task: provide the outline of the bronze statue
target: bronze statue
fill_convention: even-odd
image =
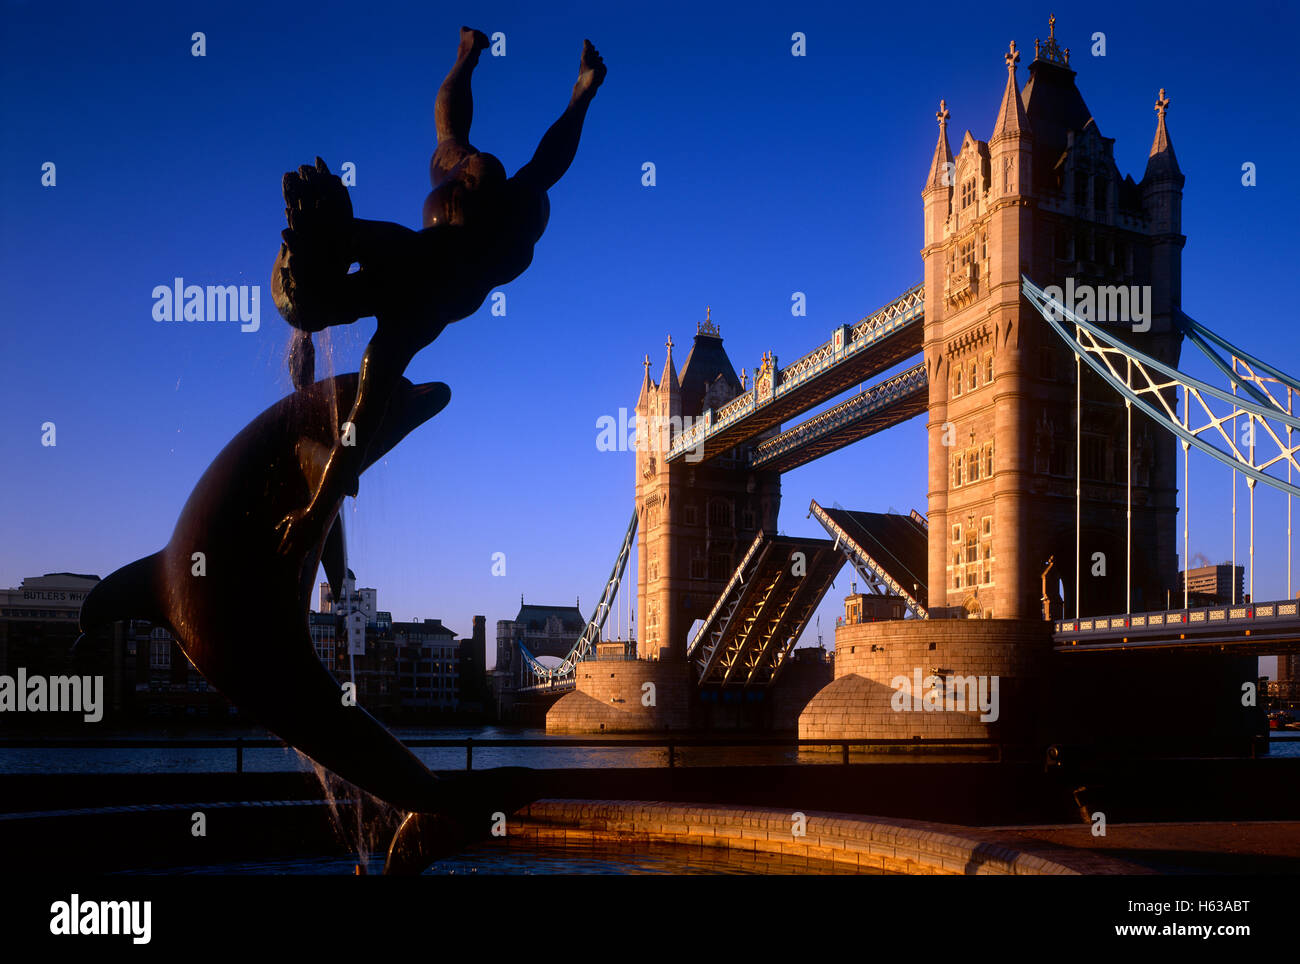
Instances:
[[[192,663],[221,693],[271,731],[328,769],[381,799],[408,810],[436,811],[448,796],[425,766],[336,682],[315,654],[306,619],[313,579],[322,560],[336,597],[346,568],[338,498],[318,528],[305,536],[310,547],[294,557],[277,552],[276,521],[317,487],[340,418],[353,408],[358,375],[348,374],[318,382],[277,402],[248,424],[213,460],[188,498],[166,548],[111,573],[88,594],[79,613],[82,633],[123,619],[146,619],[168,629]],[[361,467],[369,466],[446,405],[451,395],[445,383],[413,384],[401,377]]]
[[[423,230],[353,218],[347,189],[320,161],[283,177],[288,221],[271,285],[279,310],[297,330],[289,357],[296,391],[254,418],[215,458],[190,494],[167,547],[110,574],[86,597],[79,615],[83,633],[116,620],[140,618],[168,628],[189,659],[218,690],[282,739],[348,781],[409,813],[389,848],[387,870],[409,873],[485,831],[492,810],[517,806],[534,797],[527,774],[505,770],[454,794],[334,680],[313,651],[306,615],[315,572],[322,563],[337,598],[347,565],[340,511],[345,495],[356,494],[360,473],[448,403],[451,391],[441,382],[415,386],[402,375],[411,358],[450,323],[476,311],[492,289],[515,278],[527,267],[549,216],[547,192],[573,161],[587,108],[606,74],[602,59],[587,41],[570,105],[543,138],[532,160],[508,179],[498,159],[476,150],[468,140],[472,109],[470,75],[488,41],[482,33],[463,27],[458,58],[439,91],[435,108],[438,143],[430,166],[434,189],[425,201]],[[311,333],[373,314],[379,323],[357,373],[315,382]]]
[[[457,60],[439,90],[435,105],[437,144],[429,166],[433,189],[424,202],[423,229],[417,232],[400,225],[354,218],[346,187],[321,161],[285,175],[283,185],[288,223],[273,273],[272,290],[279,311],[296,330],[289,357],[296,388],[312,381],[311,332],[374,315],[379,323],[362,359],[356,403],[347,418],[352,438],[337,438],[318,486],[307,503],[287,514],[280,524],[282,552],[300,553],[302,538],[320,528],[320,516],[343,493],[356,491],[358,470],[392,391],[412,358],[450,323],[474,313],[493,289],[514,279],[527,268],[550,215],[547,192],[566,172],[576,153],[586,112],[607,71],[591,41],[585,41],[570,103],[542,139],[532,159],[509,179],[499,159],[472,146],[468,138],[472,115],[471,74],[489,40],[482,32],[462,27]]]

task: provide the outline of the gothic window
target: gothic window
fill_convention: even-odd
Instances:
[[[732,573],[729,556],[725,554],[713,554],[710,559],[710,578],[716,581],[723,581],[729,578]]]
[[[1014,158],[1007,156],[1004,160],[1004,192],[1011,193],[1015,191],[1014,174]]]
[[[1052,441],[1049,469],[1049,474],[1059,476],[1066,476],[1072,474],[1070,468],[1070,452],[1065,435],[1056,435]]]
[[[975,242],[973,238],[965,242],[960,246],[959,257],[961,266],[964,267],[974,261]]]
[[[982,518],[982,537],[987,538],[991,538],[992,522],[992,516],[986,516]]]
[[[972,450],[967,453],[966,459],[967,461],[967,478],[970,483],[974,483],[979,481],[981,477],[981,466],[979,454],[977,450]]]
[[[974,563],[978,561],[978,553],[977,530],[972,526],[967,535],[965,550],[965,561],[968,563]]]
[[[1074,260],[1073,247],[1073,238],[1065,227],[1058,227],[1056,234],[1056,259],[1069,262]]]
[[[702,548],[698,546],[693,546],[691,550],[690,569],[690,578],[695,579],[703,579],[707,577],[704,554]]]
[[[962,455],[953,456],[953,487],[960,487],[963,483],[963,478],[964,460]]]
[[[952,539],[953,543],[961,543],[961,528],[960,524],[954,524],[952,527]]]
[[[962,185],[961,196],[961,207],[963,210],[975,202],[975,178],[970,178]]]
[[[982,473],[984,478],[990,478],[993,474],[993,443],[991,442],[985,445],[983,449],[983,460],[984,464]]]
[[[732,514],[730,504],[724,501],[718,500],[710,502],[709,509],[709,524],[713,526],[721,526],[728,527],[732,525]]]
[[[1081,440],[1082,477],[1094,481],[1105,481],[1105,457],[1106,451],[1105,440],[1103,436],[1085,434]]]
[[[987,234],[983,233],[980,237],[981,260],[987,260],[988,256],[988,243]]]
[[[993,360],[993,355],[991,352],[986,354],[985,359],[985,384],[992,383],[994,375]]]
[[[960,396],[962,392],[963,370],[961,366],[957,364],[954,368],[953,396]]]
[[[968,371],[969,390],[975,390],[978,386],[978,363],[974,358],[969,362]]]
[[[1039,356],[1040,366],[1040,377],[1046,380],[1054,380],[1055,374],[1054,356],[1050,347],[1045,346],[1040,348]]]

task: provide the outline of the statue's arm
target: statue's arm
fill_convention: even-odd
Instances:
[[[589,102],[589,98],[579,102],[571,102],[557,121],[550,127],[541,140],[531,160],[516,173],[515,179],[534,191],[545,192],[555,185],[567,171],[576,155]]]
[[[533,158],[516,173],[515,179],[534,191],[545,192],[555,185],[569,168],[576,154],[587,110],[597,90],[604,81],[606,70],[603,60],[589,41],[584,41],[578,80],[575,84],[570,102],[560,117],[548,130],[541,140]]]

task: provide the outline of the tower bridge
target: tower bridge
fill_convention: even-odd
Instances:
[[[1188,512],[1178,510],[1180,446],[1185,494],[1189,448],[1204,450],[1249,481],[1253,532],[1256,482],[1287,492],[1289,596],[1291,471],[1298,468],[1292,378],[1187,317],[1181,307],[1181,202],[1184,183],[1167,125],[1168,97],[1159,92],[1152,145],[1141,180],[1122,174],[1078,86],[1053,24],[1020,85],[1016,44],[1003,57],[1005,77],[996,121],[987,142],[967,131],[951,146],[947,100],[939,103],[937,141],[921,192],[922,280],[856,323],[834,327],[826,340],[783,369],[773,351],[764,352],[750,381],[737,377],[712,316],[700,323],[679,373],[670,336],[658,380],[646,357],[636,408],[639,424],[687,425],[661,445],[641,445],[636,454],[633,517],[601,604],[561,667],[528,666],[533,689],[567,690],[547,716],[552,730],[641,730],[760,722],[714,714],[708,694],[735,692],[770,704],[765,726],[798,726],[800,736],[832,738],[922,736],[1036,739],[1102,738],[1147,725],[1155,693],[1177,693],[1181,715],[1200,714],[1210,734],[1243,734],[1259,721],[1240,706],[1241,682],[1254,680],[1254,654],[1292,647],[1300,637],[1294,601],[1165,610],[1179,568],[1190,556]],[[910,516],[809,506],[828,540],[780,535],[781,474],[923,413],[927,415],[928,508]],[[1001,679],[1003,712],[999,720],[893,712],[893,682],[919,668],[930,676],[985,675]],[[871,594],[852,594],[835,637],[834,667],[792,658],[795,642],[846,560]],[[1141,317],[1102,327],[1037,285],[1138,289],[1148,294]],[[592,658],[632,553],[635,539],[636,660]],[[1221,390],[1178,370],[1184,340],[1205,354],[1230,383]],[[790,427],[782,425],[919,355],[918,362]],[[1113,696],[1103,717],[1090,702],[1102,690]],[[1249,447],[1235,435],[1243,420],[1253,426]]]

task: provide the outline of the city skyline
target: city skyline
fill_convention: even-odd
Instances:
[[[921,189],[934,143],[936,104],[945,99],[952,138],[989,136],[1006,75],[1001,59],[1012,36],[1023,50],[1047,33],[1046,9],[963,22],[957,37],[921,11],[891,11],[885,21],[813,10],[794,15],[693,14],[692,24],[585,10],[534,23],[526,13],[455,14],[507,40],[505,58],[487,58],[475,78],[475,141],[515,170],[565,100],[583,36],[598,43],[611,68],[570,175],[551,192],[552,220],[530,272],[505,288],[506,316],[492,316],[492,300],[415,359],[409,377],[449,382],[452,404],[362,480],[360,498],[345,506],[351,564],[361,585],[377,587],[396,619],[511,619],[519,595],[553,605],[580,597],[588,615],[606,579],[632,500],[634,453],[598,450],[598,420],[634,406],[645,353],[658,373],[668,336],[684,348],[709,305],[733,364],[752,370],[764,350],[792,360],[920,280]],[[160,12],[123,36],[105,11],[56,29],[43,10],[13,9],[25,26],[4,40],[5,71],[31,95],[6,102],[4,274],[12,312],[1,397],[15,427],[1,527],[0,585],[52,571],[107,573],[162,543],[195,479],[228,438],[290,387],[281,361],[289,330],[274,312],[267,284],[278,238],[280,173],[321,153],[333,168],[355,163],[357,215],[416,223],[431,135],[432,99],[460,21],[425,11],[420,27],[392,37],[374,7],[364,17],[322,16],[284,59],[264,55],[275,33],[232,30],[227,15]],[[1284,173],[1295,138],[1263,91],[1284,89],[1283,64],[1250,59],[1226,76],[1200,68],[1279,24],[1264,13],[1174,22],[1122,6],[1056,7],[1058,40],[1074,49],[1079,86],[1123,173],[1140,177],[1155,127],[1156,90],[1169,89],[1169,131],[1185,176],[1183,310],[1293,372],[1295,351],[1259,277],[1286,276],[1295,247],[1284,227],[1299,205]],[[915,420],[785,476],[781,529],[794,536],[824,534],[804,513],[810,498],[870,511],[926,509],[924,419]],[[196,284],[261,285],[259,328],[154,321],[152,290],[179,277]],[[1192,556],[1229,560],[1227,472],[1192,456]],[[1257,599],[1286,595],[1285,532],[1257,530]],[[320,374],[354,369],[374,321],[320,339]],[[372,34],[366,61],[315,67],[316,51],[350,47],[358,32]],[[853,577],[847,568],[819,608],[830,631]],[[1258,513],[1276,520],[1283,497],[1261,491]],[[191,57],[191,31],[205,31],[206,57]],[[807,294],[807,316],[790,315],[791,293]],[[1106,56],[1089,56],[1090,36],[1105,33]],[[807,56],[791,56],[793,32],[807,35]],[[56,186],[41,186],[43,162],[57,164]],[[57,446],[40,445],[44,422],[56,424]],[[1241,184],[1245,162],[1257,166],[1258,187]],[[656,185],[642,186],[644,162],[655,164]],[[83,283],[60,284],[71,265]],[[1188,371],[1214,379],[1198,361]]]

